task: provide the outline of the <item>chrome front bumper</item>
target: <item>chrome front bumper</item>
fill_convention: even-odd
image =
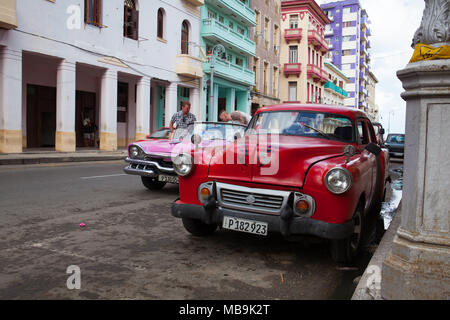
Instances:
[[[130,164],[124,168],[124,172],[128,174],[137,175],[148,177],[156,177],[161,174],[176,175],[175,170],[172,168],[164,167],[155,161],[151,161],[134,159],[128,157],[124,160]]]

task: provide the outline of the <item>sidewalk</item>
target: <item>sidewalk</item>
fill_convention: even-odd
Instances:
[[[382,300],[381,293],[381,274],[383,263],[391,250],[395,236],[401,222],[401,209],[402,205],[400,201],[400,204],[396,210],[394,218],[390,224],[370,261],[355,290],[351,300]]]
[[[123,160],[127,155],[127,151],[125,148],[114,151],[101,151],[97,149],[87,148],[82,148],[73,153],[57,152],[50,148],[44,149],[27,149],[22,153],[0,154],[0,165],[9,165],[32,164],[54,163],[71,162],[105,161],[118,160]]]

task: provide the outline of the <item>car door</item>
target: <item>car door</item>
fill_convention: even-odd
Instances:
[[[376,156],[371,153],[365,149],[368,143],[372,142],[371,137],[368,126],[368,119],[362,118],[357,120],[357,148],[361,155],[360,160],[360,169],[361,185],[364,190],[366,203],[365,204],[366,209],[372,201],[375,189],[376,177]]]

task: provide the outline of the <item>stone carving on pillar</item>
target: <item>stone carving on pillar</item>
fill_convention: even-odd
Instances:
[[[442,44],[450,42],[450,0],[425,0],[426,5],[424,11],[421,25],[414,35],[412,46],[414,48],[418,43],[425,44]]]

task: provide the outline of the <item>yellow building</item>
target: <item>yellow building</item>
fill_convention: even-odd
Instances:
[[[325,56],[328,51],[328,44],[324,38],[325,25],[331,22],[319,6],[314,0],[299,0],[297,1],[282,1],[281,8],[281,29],[280,64],[282,71],[279,82],[280,88],[280,100],[284,103],[321,103],[324,90],[324,85],[328,80],[328,73],[324,68],[324,62]]]

